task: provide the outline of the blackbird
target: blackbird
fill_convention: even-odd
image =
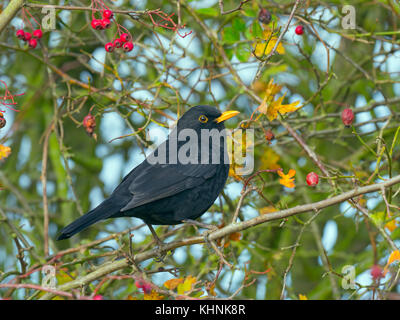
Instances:
[[[83,230],[101,220],[120,217],[136,217],[142,219],[149,227],[156,240],[160,241],[151,225],[174,225],[186,222],[192,222],[206,212],[212,205],[225,185],[229,171],[229,162],[227,156],[224,121],[238,114],[238,111],[227,111],[222,113],[215,107],[202,105],[193,107],[183,114],[174,130],[170,134],[167,140],[163,143],[140,164],[129,173],[116,188],[109,197],[96,207],[61,230],[57,240],[66,239]],[[212,132],[206,138],[202,139],[203,132]],[[216,135],[217,141],[213,139]]]

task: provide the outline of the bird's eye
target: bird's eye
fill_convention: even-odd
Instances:
[[[208,118],[204,115],[201,115],[198,120],[202,123],[207,123],[208,122]]]

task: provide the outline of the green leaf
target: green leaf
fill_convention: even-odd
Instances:
[[[236,48],[236,49],[235,53],[240,62],[247,62],[251,54],[251,52],[249,46],[246,44],[239,44]]]
[[[252,27],[253,38],[262,38],[263,32],[263,31],[259,23],[258,24],[258,20],[255,20]]]
[[[219,15],[219,11],[215,8],[211,8],[213,7],[209,8],[205,8],[197,9],[196,12],[200,14],[209,16],[216,17]]]
[[[235,31],[233,27],[226,27],[223,31],[223,38],[224,42],[229,43],[234,43],[240,40],[240,33],[236,31]]]
[[[245,32],[246,30],[246,24],[244,20],[238,17],[237,17],[233,20],[232,25],[233,29],[238,32]]]

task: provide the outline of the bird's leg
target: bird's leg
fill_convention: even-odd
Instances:
[[[163,252],[164,244],[159,238],[157,235],[157,234],[151,224],[147,224],[153,236],[153,237],[157,244],[157,255],[158,255],[155,260],[158,262],[163,261],[166,255],[166,252]]]

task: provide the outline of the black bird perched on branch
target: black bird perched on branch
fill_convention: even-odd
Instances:
[[[83,230],[101,220],[120,217],[136,217],[142,219],[149,227],[157,242],[161,243],[151,225],[173,225],[185,222],[192,222],[206,212],[216,199],[226,183],[229,171],[229,163],[227,156],[224,121],[238,114],[238,111],[228,111],[221,113],[217,108],[209,106],[196,106],[184,113],[166,141],[159,146],[156,150],[126,176],[109,197],[96,207],[61,230],[57,240],[66,239]]]

